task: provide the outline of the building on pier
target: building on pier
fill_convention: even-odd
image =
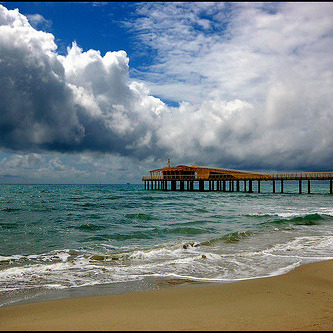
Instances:
[[[180,165],[176,166],[171,166],[168,159],[168,166],[150,171],[150,176],[144,176],[142,179],[146,190],[152,189],[165,190],[193,191],[195,187],[200,191],[205,191],[207,181],[209,191],[240,191],[240,182],[243,182],[243,191],[253,193],[253,182],[257,181],[257,190],[260,194],[260,187],[261,181],[271,181],[273,194],[276,192],[276,181],[280,181],[281,194],[284,192],[284,180],[299,180],[299,193],[302,193],[302,181],[307,179],[307,192],[311,193],[311,180],[329,180],[330,184],[330,194],[333,194],[333,172],[299,172],[277,173],[272,173],[252,172],[248,171],[209,167]]]

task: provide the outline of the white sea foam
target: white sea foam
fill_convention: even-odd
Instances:
[[[0,255],[0,261],[18,260],[24,257],[25,256],[19,255],[3,256]]]
[[[321,207],[294,207],[288,206],[282,205],[284,206],[276,206],[272,207],[266,206],[260,207],[260,212],[248,212],[247,215],[252,216],[264,217],[269,216],[278,216],[284,218],[304,217],[304,216],[317,214],[320,215],[324,215],[333,216],[333,208],[325,206]]]
[[[158,275],[166,277],[172,275],[190,279],[217,281],[228,281],[281,274],[297,266],[303,261],[333,258],[333,236],[301,236],[284,243],[275,244],[269,248],[253,251],[243,251],[231,253],[218,253],[209,251],[210,249],[217,251],[214,247],[191,246],[185,249],[180,245],[162,247],[145,251],[134,251],[127,256],[131,262],[113,261],[104,262],[90,259],[85,255],[80,255],[68,260],[70,256],[68,250],[53,252],[52,256],[59,257],[62,261],[36,264],[30,264],[14,267],[9,267],[0,271],[0,276],[3,286],[2,290],[13,290],[18,283],[27,288],[33,286],[38,287],[43,286],[49,289],[58,289],[132,280],[141,277]],[[47,258],[50,254],[41,255]]]
[[[323,253],[332,254],[333,259],[333,236],[302,236],[288,242],[289,243],[276,244],[269,249],[268,249],[263,252],[268,253],[288,253],[289,257],[292,251],[294,253],[299,253],[305,256],[307,252]]]

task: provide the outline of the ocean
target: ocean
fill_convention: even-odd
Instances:
[[[329,194],[329,182],[312,181],[311,186],[312,194],[298,194],[298,182],[285,181],[284,193],[273,193],[270,182],[262,182],[260,193],[239,192],[201,192],[145,190],[143,184],[107,185],[0,185],[0,306],[55,299],[110,294],[175,287],[197,283],[229,283],[234,281],[272,276],[285,273],[302,264],[329,259],[333,259],[333,195]]]

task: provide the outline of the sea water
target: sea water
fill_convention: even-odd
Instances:
[[[311,182],[311,194],[298,194],[298,182],[285,182],[284,193],[273,193],[270,182],[261,182],[261,193],[234,192],[201,192],[145,190],[142,184],[134,185],[0,185],[0,306],[50,299],[120,293],[168,287],[185,283],[227,283],[240,280],[272,276],[285,273],[302,264],[329,259],[333,259],[333,195],[329,194],[329,182]]]

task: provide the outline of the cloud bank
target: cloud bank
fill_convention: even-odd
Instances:
[[[333,156],[332,142],[333,110],[332,100],[333,68],[333,5],[328,3],[205,3],[194,5],[190,3],[154,4],[141,4],[139,11],[142,16],[134,22],[132,28],[138,32],[138,38],[158,55],[153,65],[136,73],[149,84],[151,91],[162,97],[187,102],[192,107],[184,107],[182,125],[175,128],[188,128],[188,120],[197,131],[198,148],[210,153],[204,154],[206,161],[213,160],[222,165],[274,168],[332,168]],[[191,134],[187,131],[174,145],[180,147]],[[164,143],[168,138],[160,138]]]
[[[7,150],[37,154],[51,152],[74,153],[105,153],[152,163],[163,162],[169,157],[176,163],[188,163],[226,167],[265,169],[333,169],[333,104],[332,100],[333,82],[333,5],[329,3],[238,3],[139,3],[137,19],[125,24],[146,49],[155,51],[156,57],[148,68],[130,70],[128,57],[125,51],[107,52],[104,56],[97,50],[83,51],[74,41],[65,55],[58,55],[54,35],[43,31],[37,31],[18,10],[8,10],[0,4],[0,146]],[[179,107],[170,107],[153,95],[179,102]],[[52,159],[49,169],[64,168],[59,160]],[[130,78],[129,73],[136,76],[136,80]]]

